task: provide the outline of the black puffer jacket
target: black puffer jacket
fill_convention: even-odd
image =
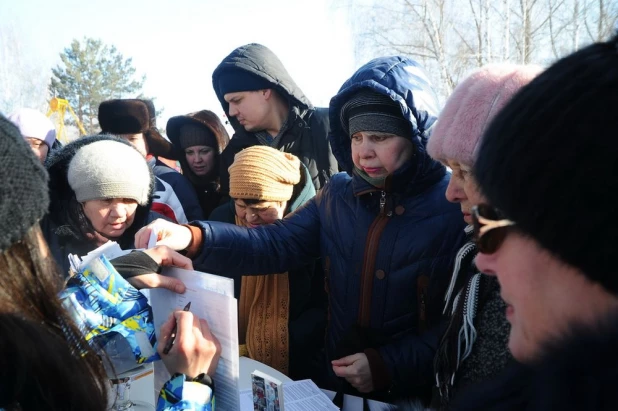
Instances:
[[[229,144],[223,152],[221,160],[220,192],[227,196],[229,192],[229,177],[228,168],[233,162],[235,154],[245,148],[260,144],[254,133],[249,132],[234,118],[229,116],[229,106],[221,92],[218,79],[220,74],[228,69],[244,70],[271,82],[276,91],[288,100],[290,107],[287,130],[276,148],[295,155],[303,162],[308,169],[314,186],[318,191],[338,170],[337,162],[332,153],[328,140],[329,122],[328,109],[314,107],[290,76],[277,56],[270,49],[258,44],[249,44],[236,49],[222,61],[213,73],[213,87],[235,132]]]
[[[69,270],[68,254],[84,255],[98,247],[86,234],[94,231],[82,208],[81,204],[76,201],[74,190],[69,186],[67,174],[70,162],[81,147],[102,140],[113,140],[132,147],[129,143],[121,139],[106,135],[98,135],[81,138],[52,153],[47,159],[45,165],[49,174],[50,204],[49,212],[41,222],[43,233],[52,253],[64,276],[68,276]],[[125,231],[121,237],[114,239],[124,249],[134,247],[134,235],[141,228],[162,215],[150,211],[154,189],[154,177],[151,170],[151,178],[149,194],[149,203],[145,206],[138,205],[133,224]]]
[[[540,362],[528,367],[514,363],[499,378],[494,378],[462,392],[451,404],[452,410],[533,411],[549,410],[572,411],[593,410],[597,411],[614,410],[618,409],[618,340],[618,313],[614,313],[593,326],[573,328],[569,335],[550,344],[545,350],[546,354]]]

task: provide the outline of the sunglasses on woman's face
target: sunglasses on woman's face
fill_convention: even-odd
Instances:
[[[508,229],[508,227],[515,225],[515,222],[504,218],[498,209],[486,204],[480,204],[473,207],[471,212],[473,223],[474,235],[474,239],[477,245],[479,252],[486,254],[491,254],[497,251],[506,237]]]

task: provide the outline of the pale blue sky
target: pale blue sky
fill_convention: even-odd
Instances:
[[[75,38],[95,37],[108,44],[114,44],[125,57],[131,57],[138,74],[146,74],[145,93],[157,98],[157,105],[165,107],[159,126],[164,126],[168,117],[202,109],[210,109],[222,115],[222,110],[212,90],[211,75],[217,64],[236,47],[251,42],[263,43],[277,54],[292,76],[314,105],[325,106],[341,85],[356,69],[350,29],[345,9],[333,7],[330,0],[201,0],[130,0],[86,1],[67,0],[59,1],[23,0],[15,1],[1,0],[0,25],[9,26],[19,35],[24,48],[36,64],[49,69],[59,62],[58,54]]]

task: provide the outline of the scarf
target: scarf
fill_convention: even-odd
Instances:
[[[287,375],[289,371],[289,333],[288,329],[289,319],[289,286],[288,273],[254,276],[242,276],[239,303],[239,333],[240,353],[265,364]],[[247,227],[245,223],[235,216],[235,225]]]
[[[446,405],[452,396],[452,388],[455,384],[456,373],[463,362],[471,353],[477,334],[475,323],[478,305],[482,299],[483,289],[483,274],[477,272],[471,276],[466,272],[471,268],[475,268],[473,260],[477,253],[476,244],[472,241],[468,241],[457,253],[450,284],[445,297],[445,304],[443,314],[450,315],[449,324],[442,338],[434,360],[434,366],[436,381],[443,407]],[[467,226],[465,230],[467,236],[470,240],[472,233],[472,226]],[[454,294],[458,287],[460,291]]]
[[[273,137],[269,133],[264,130],[259,131],[255,133],[255,135],[259,142],[263,145],[275,148],[278,148],[280,142],[284,134],[288,128],[288,122],[289,116],[283,123],[277,135]]]
[[[384,188],[385,184],[386,176],[382,177],[377,177],[375,178],[370,176],[363,170],[355,166],[354,167],[354,168],[357,174],[364,180],[368,183],[375,187],[380,189]]]

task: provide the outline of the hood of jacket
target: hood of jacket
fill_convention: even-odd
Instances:
[[[306,166],[302,162],[300,163],[301,179],[294,187],[293,193],[287,205],[286,214],[293,212],[304,204],[316,195],[316,191],[312,181],[311,176]]]
[[[426,147],[430,134],[439,114],[439,105],[435,93],[429,80],[420,65],[411,59],[404,57],[385,57],[372,60],[363,66],[349,79],[342,86],[337,94],[331,99],[329,112],[330,122],[330,129],[329,138],[332,150],[341,168],[352,176],[354,167],[351,152],[351,142],[349,137],[343,129],[340,118],[341,108],[358,89],[367,88],[387,96],[400,105],[403,116],[410,124],[414,154],[406,168],[406,174],[407,184],[419,185],[426,181],[434,181],[444,175],[446,169],[440,163],[434,160],[427,154]]]
[[[108,135],[96,135],[78,139],[66,145],[47,158],[45,165],[49,174],[50,205],[48,217],[51,222],[56,228],[56,234],[72,240],[83,241],[90,241],[85,235],[84,228],[94,229],[86,217],[81,206],[75,198],[75,193],[69,184],[68,179],[69,164],[79,149],[89,144],[103,140],[113,140],[132,147],[131,144],[122,139]],[[149,166],[150,174],[149,201],[146,206],[138,205],[133,224],[123,234],[121,239],[127,239],[126,243],[122,241],[121,247],[132,247],[134,234],[140,226],[139,222],[146,221],[148,217],[152,203],[155,186],[155,179]]]
[[[213,112],[209,110],[202,110],[200,111],[191,113],[170,118],[166,126],[166,133],[172,144],[176,153],[176,157],[180,163],[183,173],[195,187],[204,187],[210,185],[214,182],[218,182],[220,156],[230,140],[228,133],[218,116]],[[217,140],[218,145],[215,157],[216,162],[213,168],[212,175],[201,177],[196,175],[189,166],[185,154],[181,148],[180,141],[180,128],[186,124],[193,124],[207,128],[213,133]]]
[[[240,47],[231,52],[217,67],[213,73],[212,80],[215,92],[229,120],[235,131],[245,130],[233,117],[229,117],[229,104],[226,102],[219,86],[219,75],[228,69],[243,70],[268,81],[278,93],[287,99],[291,107],[296,109],[299,113],[309,109],[313,109],[313,105],[294,81],[285,68],[280,60],[271,50],[264,46],[256,43],[252,43]]]

